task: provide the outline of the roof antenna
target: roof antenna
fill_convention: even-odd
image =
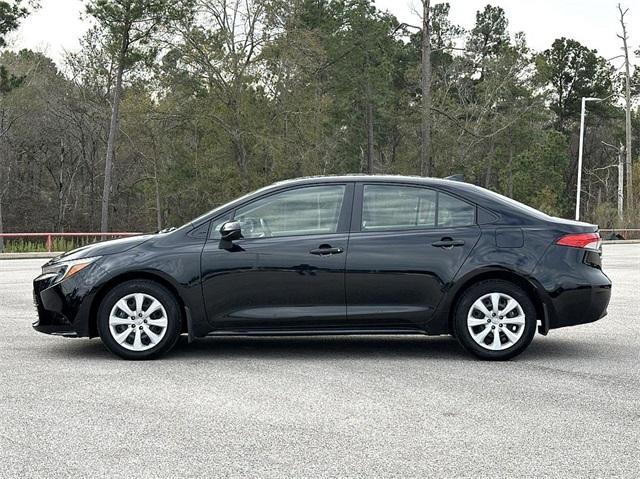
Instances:
[[[456,174],[445,177],[444,179],[447,180],[455,181],[464,182],[464,174]]]

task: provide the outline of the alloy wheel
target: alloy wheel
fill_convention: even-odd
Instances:
[[[472,339],[483,348],[496,351],[504,350],[511,347],[519,341],[525,331],[525,313],[519,302],[507,294],[496,292],[492,292],[482,296],[475,301],[470,308],[467,317],[467,326]]]

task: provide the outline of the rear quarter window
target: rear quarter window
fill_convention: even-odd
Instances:
[[[462,200],[444,193],[438,193],[438,220],[437,222],[439,227],[448,227],[467,226],[475,224],[476,207]]]

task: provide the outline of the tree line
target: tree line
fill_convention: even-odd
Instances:
[[[467,28],[451,22],[448,4],[423,0],[422,24],[403,24],[368,0],[88,0],[85,18],[93,23],[76,52],[67,55],[60,66],[42,53],[26,50],[15,52],[5,49],[4,35],[29,19],[30,4],[0,1],[0,206],[0,231],[150,231],[180,224],[232,198],[276,180],[307,175],[378,173],[441,176],[463,173],[465,180],[501,193],[557,216],[574,216],[581,97],[604,98],[586,105],[581,217],[605,227],[638,226],[639,183],[640,116],[633,103],[640,95],[640,68],[633,68],[639,54],[628,41],[625,11],[621,6],[619,35],[624,67],[570,38],[559,38],[543,51],[531,50],[523,33],[510,31],[505,10],[488,4],[476,13],[475,23]],[[623,158],[624,186],[619,192],[619,158]],[[617,205],[620,192],[626,197],[621,209]]]

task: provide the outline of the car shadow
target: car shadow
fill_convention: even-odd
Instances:
[[[179,359],[198,360],[251,358],[278,359],[313,359],[317,360],[330,359],[355,359],[366,358],[448,360],[465,360],[474,361],[478,359],[465,352],[454,338],[449,336],[432,336],[376,335],[366,336],[259,336],[223,336],[199,338],[190,344],[183,335],[166,359]],[[607,354],[597,343],[593,343],[559,338],[548,338],[536,337],[527,350],[515,359],[532,360],[557,359],[602,356]],[[99,340],[74,339],[66,341],[59,347],[51,347],[50,352],[57,356],[71,358],[118,358],[108,352]]]
[[[533,360],[548,358],[559,359],[567,358],[568,359],[602,357],[608,355],[608,348],[601,343],[596,343],[578,339],[567,339],[560,337],[546,337],[536,336],[531,344],[526,351],[522,353],[521,357]]]
[[[348,359],[372,357],[381,358],[457,358],[464,357],[464,353],[452,337],[396,336],[379,336],[312,336],[280,337],[273,336],[253,337],[211,337],[201,338],[189,344],[181,340],[172,353],[172,357],[188,357],[192,358],[213,356],[227,358],[250,357],[302,359]]]

